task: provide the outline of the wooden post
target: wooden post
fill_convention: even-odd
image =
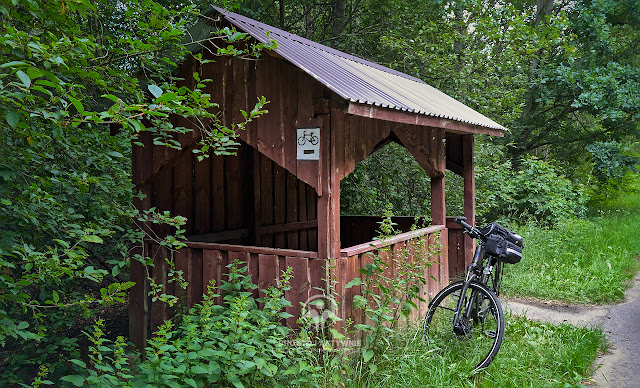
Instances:
[[[433,153],[433,162],[438,174],[430,177],[431,179],[431,209],[432,225],[446,225],[445,187],[445,175],[446,165],[445,134],[443,129],[433,129],[432,142],[430,149]]]
[[[475,183],[474,160],[474,135],[472,134],[462,136],[462,149],[464,192],[464,216],[466,217],[469,224],[475,226]],[[474,251],[474,244],[472,239],[466,234],[464,236],[464,251],[465,263],[468,267],[472,260]]]
[[[325,259],[337,257],[340,249],[339,234],[339,180],[332,168],[332,156],[331,142],[333,139],[334,128],[331,128],[329,116],[322,115],[320,128],[320,155],[319,172],[321,193],[318,199],[317,207],[318,229],[318,252],[319,258]]]

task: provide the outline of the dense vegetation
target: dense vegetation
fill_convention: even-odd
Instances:
[[[172,135],[186,129],[172,127],[166,117],[176,114],[196,118],[203,136],[200,150],[233,153],[235,128],[224,128],[210,111],[214,103],[205,92],[206,77],[192,88],[181,85],[174,73],[176,62],[190,54],[180,40],[209,1],[0,0],[0,380],[4,385],[27,384],[123,385],[139,381],[170,386],[180,383],[196,386],[215,375],[227,384],[240,385],[261,376],[265,384],[303,384],[323,376],[317,366],[343,362],[339,356],[322,359],[303,345],[284,348],[275,344],[291,334],[275,321],[284,302],[275,289],[268,300],[256,301],[244,293],[227,292],[225,305],[205,304],[166,327],[151,344],[144,362],[125,352],[126,338],[117,338],[100,322],[123,305],[128,287],[127,272],[131,260],[147,261],[129,249],[144,237],[142,222],[165,223],[178,227],[185,222],[180,216],[151,211],[140,214],[131,206],[135,196],[130,177],[131,144],[142,130],[152,132],[156,145],[177,146]],[[511,129],[502,140],[477,137],[478,211],[481,219],[553,227],[561,220],[595,213],[627,190],[638,162],[638,122],[640,112],[640,5],[636,0],[544,1],[419,0],[403,1],[338,0],[328,3],[305,0],[278,1],[249,0],[217,2],[243,14],[417,76]],[[397,214],[428,215],[428,178],[399,147],[389,147],[363,164],[343,183],[344,213],[380,213],[387,203],[393,203]],[[194,342],[205,326],[244,344],[233,352]],[[374,375],[379,348],[364,348],[359,364]],[[256,57],[263,47],[247,45],[247,51],[230,50],[224,43],[217,54]],[[247,36],[223,29],[210,38],[219,42],[244,40]],[[227,332],[222,326],[243,322],[256,337]],[[455,201],[458,182],[452,176],[450,210],[458,213],[461,204]],[[208,359],[207,374],[186,361],[196,352],[199,360]],[[263,100],[247,116],[247,121],[262,115]],[[165,245],[179,247],[179,239],[167,235]],[[258,303],[273,303],[273,311],[259,310]],[[370,313],[388,315],[387,306],[379,306]],[[331,379],[341,378],[348,370],[337,368]],[[230,282],[252,287],[240,276]],[[375,333],[380,327],[362,328]]]

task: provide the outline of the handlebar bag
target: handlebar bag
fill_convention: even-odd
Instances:
[[[519,263],[522,257],[523,241],[522,237],[496,223],[491,223],[479,231],[487,237],[485,248],[486,253],[497,258],[501,261],[512,264]]]

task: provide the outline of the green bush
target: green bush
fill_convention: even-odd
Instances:
[[[560,174],[551,163],[533,158],[527,158],[520,161],[519,169],[514,171],[510,161],[478,168],[477,173],[477,212],[481,220],[488,221],[500,220],[505,222],[514,221],[521,223],[528,221],[533,221],[542,225],[553,225],[566,218],[581,216],[585,213],[585,197],[579,187]]]
[[[122,339],[114,343],[104,338],[99,322],[95,325],[93,333],[86,334],[92,343],[89,364],[75,358],[70,362],[79,367],[77,374],[66,376],[61,379],[76,386],[122,387],[127,386],[186,387],[221,386],[247,387],[264,386],[317,386],[313,383],[319,368],[313,361],[313,343],[297,339],[293,330],[281,323],[291,315],[282,310],[291,305],[284,297],[284,292],[289,289],[288,282],[291,277],[291,270],[283,271],[280,287],[263,290],[265,296],[261,298],[253,297],[257,286],[251,282],[251,276],[247,274],[248,267],[237,261],[229,265],[229,279],[220,285],[222,295],[215,293],[212,284],[202,303],[195,306],[187,313],[177,319],[177,323],[166,321],[148,342],[145,360],[132,366],[123,355]],[[220,304],[215,301],[220,296],[224,301]]]

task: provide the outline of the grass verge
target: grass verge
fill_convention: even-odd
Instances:
[[[372,374],[351,374],[352,380],[346,374],[342,380],[346,387],[442,387],[446,386],[467,387],[579,387],[586,378],[592,374],[591,366],[598,353],[605,350],[605,337],[601,330],[564,325],[556,326],[547,323],[533,322],[517,316],[507,316],[505,339],[500,351],[490,366],[472,376],[466,375],[461,369],[461,359],[452,357],[448,352],[438,352],[428,349],[421,340],[421,328],[404,329],[393,334],[389,347],[375,357],[377,372]]]
[[[629,281],[640,268],[637,258],[640,254],[640,193],[629,193],[608,208],[600,210],[600,215],[581,220],[577,219],[566,221],[552,229],[546,229],[530,226],[515,228],[525,239],[525,248],[522,261],[518,264],[506,266],[502,293],[512,296],[532,297],[550,300],[558,300],[570,303],[595,304],[615,302],[624,299],[624,292],[629,286]]]

